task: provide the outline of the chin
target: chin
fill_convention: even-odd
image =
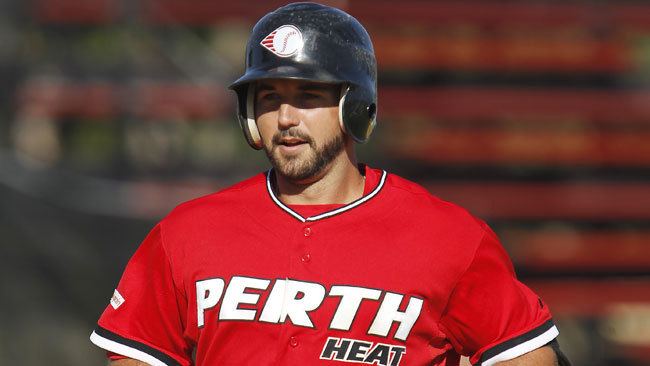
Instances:
[[[273,165],[275,170],[283,177],[297,183],[308,183],[311,181],[321,173],[323,169],[315,166],[313,159],[292,159],[289,161],[282,159],[279,162],[277,159]]]
[[[275,167],[276,171],[281,175],[286,178],[292,181],[300,183],[301,182],[305,182],[310,181],[313,177],[317,175],[318,172],[313,172],[312,169],[300,167],[289,167],[285,165],[281,167]]]
[[[301,184],[308,184],[320,178],[334,160],[344,152],[344,140],[342,135],[329,142],[320,148],[312,148],[288,155],[276,148],[270,151],[265,149],[271,163],[278,174],[291,181]]]

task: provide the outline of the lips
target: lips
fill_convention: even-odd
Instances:
[[[280,139],[279,144],[279,145],[288,146],[296,146],[307,143],[308,142],[304,140],[299,138],[295,138],[291,137],[293,138],[284,138]]]

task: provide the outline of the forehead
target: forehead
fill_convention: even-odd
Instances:
[[[295,90],[328,91],[336,92],[340,90],[340,85],[336,84],[310,81],[308,80],[290,79],[264,79],[256,82],[256,90],[277,90],[284,89]]]

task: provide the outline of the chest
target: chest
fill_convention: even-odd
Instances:
[[[308,356],[350,362],[366,359],[375,364],[389,364],[407,354],[407,348],[417,346],[431,355],[430,341],[441,335],[436,326],[459,272],[453,239],[432,227],[423,227],[421,223],[385,222],[297,222],[287,227],[279,228],[252,222],[213,226],[203,232],[192,234],[193,243],[183,243],[189,249],[183,257],[181,268],[188,299],[187,320],[188,336],[198,343],[210,343],[217,339],[226,339],[222,345],[237,339],[246,344],[261,342],[265,348],[272,343],[283,350],[288,343],[291,355],[300,354],[291,345],[298,337],[304,342],[301,352],[309,352]],[[409,358],[416,357],[411,350]]]
[[[183,257],[182,274],[185,284],[193,284],[204,279],[222,278],[226,284],[233,277],[253,278],[268,281],[269,286],[262,291],[271,291],[277,279],[291,279],[301,283],[313,283],[322,286],[327,293],[336,285],[379,290],[382,294],[389,292],[408,294],[429,300],[431,306],[436,306],[436,300],[445,300],[463,265],[463,245],[434,226],[424,227],[420,222],[406,225],[402,223],[341,221],[337,222],[297,222],[284,228],[275,228],[250,222],[222,227],[215,226],[191,237],[192,243],[184,243],[184,247],[189,248]]]

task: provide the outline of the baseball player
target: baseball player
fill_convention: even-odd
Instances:
[[[434,197],[418,185],[387,172],[357,163],[354,144],[367,141],[375,125],[377,108],[376,63],[370,37],[358,21],[341,10],[312,3],[293,3],[266,15],[255,25],[246,49],[246,73],[230,86],[237,93],[239,122],[249,145],[266,153],[273,168],[222,191],[180,205],[154,227],[129,262],[115,292],[91,336],[91,342],[108,351],[112,365],[418,365],[457,365],[464,354],[476,365],[554,365],[565,361],[555,342],[558,332],[547,307],[531,290],[517,280],[508,256],[489,227],[457,206]]]

